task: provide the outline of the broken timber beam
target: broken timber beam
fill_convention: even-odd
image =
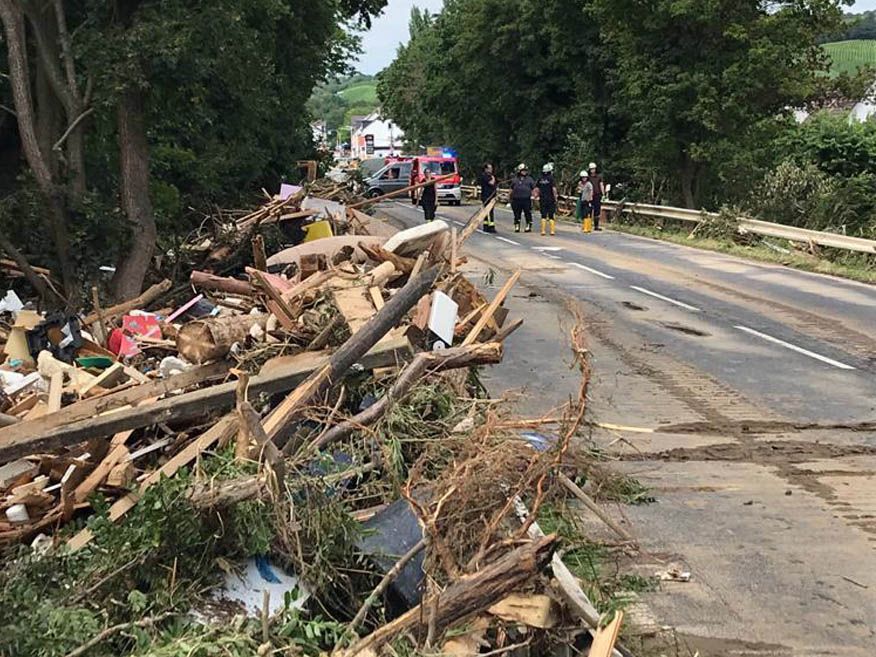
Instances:
[[[473,574],[465,576],[451,584],[439,594],[437,601],[432,596],[392,621],[380,627],[356,643],[348,650],[341,653],[344,657],[354,657],[369,653],[401,633],[423,631],[425,623],[434,622],[436,636],[450,627],[487,609],[537,576],[552,557],[557,538],[554,534],[532,540],[496,560]]]
[[[9,428],[16,431],[14,439],[0,438],[0,461],[71,445],[89,439],[112,435],[127,430],[140,428],[174,420],[195,418],[211,410],[232,408],[235,402],[236,381],[232,381],[164,399],[142,407],[137,407],[83,420],[41,431],[26,431],[24,422]],[[296,387],[314,371],[326,366],[330,361],[326,354],[316,365],[295,363],[287,367],[279,367],[267,374],[253,377],[249,389],[252,395],[281,393]],[[342,370],[334,372],[337,379],[357,361],[367,369],[393,365],[410,357],[410,345],[406,339],[398,338],[380,344],[368,354],[360,354]]]
[[[256,290],[249,282],[240,280],[234,278],[217,276],[211,273],[195,270],[190,274],[190,283],[197,288],[207,290],[215,290],[241,296],[251,296],[255,294]]]
[[[227,363],[216,363],[210,365],[198,367],[162,380],[158,380],[104,395],[74,403],[53,414],[44,416],[38,419],[21,422],[14,426],[0,429],[0,454],[6,445],[56,430],[63,426],[82,420],[96,420],[100,415],[109,411],[134,404],[153,397],[157,398],[169,392],[184,389],[199,383],[224,377],[229,369]]]
[[[285,428],[305,404],[337,382],[361,356],[373,347],[380,349],[382,345],[391,344],[396,340],[384,337],[432,287],[439,274],[439,267],[434,267],[409,280],[386,304],[335,352],[322,370],[315,371],[275,409],[274,413],[265,423],[265,428],[270,438],[276,442]],[[289,455],[297,446],[291,440],[284,446],[284,454]]]
[[[123,302],[109,308],[104,309],[99,313],[95,312],[85,317],[81,322],[87,326],[98,320],[106,321],[124,314],[135,309],[142,309],[149,304],[171,289],[172,284],[170,280],[166,279],[161,282],[154,285],[149,288],[137,297]]]

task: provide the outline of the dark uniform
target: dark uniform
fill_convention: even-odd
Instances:
[[[600,230],[599,223],[600,218],[603,187],[603,182],[602,175],[598,173],[590,173],[589,179],[593,186],[593,198],[591,204],[591,210],[593,218],[594,230]]]
[[[423,187],[422,189],[419,203],[423,209],[425,217],[425,221],[429,222],[435,219],[437,207],[437,196],[436,183],[433,181]]]
[[[480,182],[482,206],[486,206],[496,195],[497,191],[497,182],[494,174],[490,172],[484,171],[481,176]],[[494,211],[495,210],[491,209],[488,216],[484,220],[484,224],[483,228],[485,232],[496,233]]]
[[[514,226],[515,232],[519,232],[520,226],[521,216],[525,214],[526,222],[525,232],[531,232],[532,226],[532,193],[536,186],[534,179],[528,174],[519,173],[512,179],[511,188],[511,205],[514,218]]]
[[[542,222],[541,229],[542,236],[546,233],[547,223],[550,222],[550,232],[552,236],[555,232],[555,219],[557,207],[557,201],[555,193],[555,188],[556,184],[552,173],[548,172],[542,174],[536,184],[539,191],[539,204]]]

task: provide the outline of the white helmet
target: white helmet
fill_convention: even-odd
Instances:
[[[527,170],[528,168],[525,163],[520,163],[517,168],[517,171],[520,172]]]
[[[597,169],[597,165],[595,162],[591,162],[588,166],[588,170],[590,170]]]
[[[549,163],[544,165],[542,169],[543,173],[549,173],[553,172],[554,168],[553,164]]]
[[[583,178],[589,176],[589,171],[587,170],[583,170],[579,173],[579,177]]]

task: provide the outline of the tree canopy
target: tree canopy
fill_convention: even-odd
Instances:
[[[840,0],[786,0],[767,4],[756,0],[711,0],[702,3],[683,0],[562,0],[546,3],[535,0],[450,0],[436,17],[412,16],[412,38],[381,76],[378,91],[387,113],[419,144],[440,143],[453,146],[474,165],[488,158],[506,169],[518,161],[558,162],[571,171],[594,159],[640,189],[657,190],[667,200],[695,206],[743,182],[745,177],[769,163],[769,140],[786,125],[792,108],[806,103],[823,90],[827,61],[817,42],[820,35],[839,29],[842,19]]]
[[[352,20],[366,24],[387,0],[196,0],[135,0],[51,2],[0,0],[4,39],[3,58],[8,62],[9,82],[0,84],[0,103],[7,108],[0,138],[4,158],[26,162],[17,185],[4,179],[3,230],[31,252],[51,234],[55,256],[39,260],[59,267],[69,294],[80,288],[81,273],[92,271],[95,264],[116,264],[114,290],[117,296],[128,296],[141,287],[157,240],[167,247],[192,226],[196,217],[187,208],[232,201],[263,185],[274,185],[312,145],[306,103],[316,82],[346,71],[350,54],[357,51],[358,41],[347,28]],[[31,221],[37,214],[48,221]]]

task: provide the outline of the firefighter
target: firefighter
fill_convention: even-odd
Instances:
[[[437,193],[436,186],[431,169],[427,168],[424,171],[424,186],[420,189],[419,200],[419,204],[423,209],[426,223],[435,219],[437,207]]]
[[[480,190],[482,205],[485,206],[496,196],[497,190],[497,181],[493,171],[493,167],[491,163],[485,163],[483,171],[480,180]],[[487,233],[496,233],[494,211],[492,208],[488,215],[484,220],[483,231]]]
[[[555,219],[557,207],[557,201],[558,195],[555,180],[553,174],[553,164],[548,163],[543,166],[541,177],[537,180],[537,196],[539,200],[539,204],[541,217],[541,235],[545,236],[549,221],[550,233],[551,236],[555,235]]]
[[[525,216],[526,220],[525,232],[531,232],[532,228],[532,199],[536,184],[534,180],[529,174],[527,165],[522,163],[517,166],[517,173],[511,181],[511,206],[514,217],[514,231],[520,233],[520,226],[521,216]]]
[[[599,225],[601,210],[602,199],[605,192],[605,184],[601,174],[598,172],[597,163],[591,162],[588,167],[588,178],[593,187],[593,197],[591,205],[591,209],[593,218],[594,230],[598,232],[602,230]]]
[[[578,192],[578,197],[576,207],[576,218],[582,223],[582,231],[589,232],[588,219],[592,213],[592,204],[594,192],[593,184],[589,181],[589,172],[586,170],[582,170],[579,175]]]

